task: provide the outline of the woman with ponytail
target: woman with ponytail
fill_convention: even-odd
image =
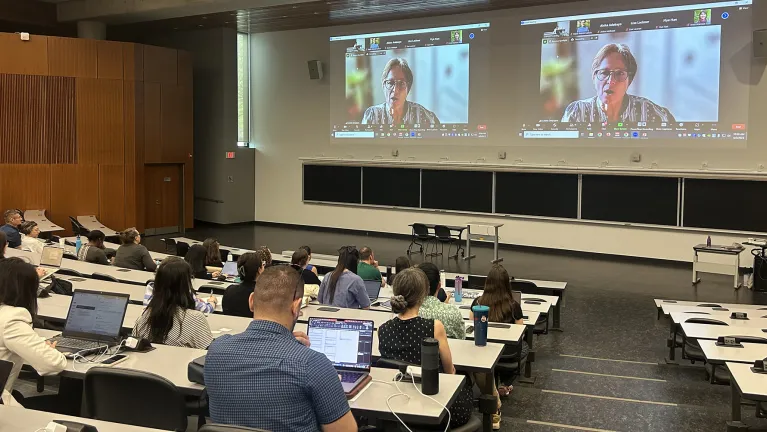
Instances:
[[[356,273],[360,255],[359,252],[355,246],[343,246],[339,251],[339,257],[337,266],[332,273],[325,275],[319,290],[318,300],[321,304],[344,308],[365,309],[369,309],[370,305],[370,300],[363,281]]]

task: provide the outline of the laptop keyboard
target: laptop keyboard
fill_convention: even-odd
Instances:
[[[358,372],[348,372],[340,371],[338,373],[342,383],[352,383],[356,382],[359,378],[361,374]]]
[[[83,350],[93,350],[101,348],[103,349],[107,344],[100,342],[78,339],[62,337],[61,335],[53,337],[49,340],[52,342],[56,342],[58,347],[70,349]]]

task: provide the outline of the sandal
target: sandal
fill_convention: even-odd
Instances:
[[[503,397],[507,396],[512,392],[513,388],[513,386],[509,385],[511,386],[498,386],[498,388],[497,388],[499,396]]]

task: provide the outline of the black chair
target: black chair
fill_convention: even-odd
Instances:
[[[711,308],[718,307],[716,308],[721,308],[722,306],[718,304],[710,303],[701,303],[703,304],[698,304],[697,307],[702,307]]]
[[[168,238],[164,238],[163,241],[165,245],[165,251],[168,253],[175,253],[176,249],[177,243],[174,239]]]
[[[451,235],[451,230],[447,227],[443,225],[434,225],[434,232],[436,241],[441,245],[441,250],[439,254],[441,256],[444,252],[444,244],[449,244],[448,253],[448,257],[451,257],[450,252],[452,246],[458,239]],[[458,259],[458,254],[456,252],[455,259]]]
[[[483,290],[486,282],[487,276],[481,276],[473,275],[469,274],[467,282],[468,286],[464,288]]]
[[[206,424],[197,432],[268,432],[268,431],[261,429],[245,427],[240,426],[224,425],[210,424]]]
[[[0,360],[0,389],[4,389],[9,377],[14,365],[11,361]],[[3,403],[1,397],[0,399],[0,405],[4,404]]]
[[[532,292],[536,291],[538,287],[535,283],[529,281],[515,280],[511,280],[511,290],[523,292]],[[549,326],[549,319],[548,314],[540,314],[536,322],[534,330],[534,334],[548,334]],[[533,299],[524,299],[522,306],[523,310],[525,301],[529,301]]]
[[[228,258],[230,254],[230,251],[225,249],[220,249],[220,258],[223,263],[227,262]]]
[[[682,358],[690,360],[693,365],[697,360],[706,363],[706,358],[697,340],[698,339],[686,338],[685,336],[682,352]],[[719,320],[708,318],[696,317],[694,318],[688,318],[685,323],[703,324],[712,325],[728,326],[727,323]]]
[[[132,370],[95,367],[86,372],[84,382],[85,413],[89,418],[157,429],[185,432],[187,428],[187,410],[185,398],[171,382],[163,377],[154,374]]]
[[[412,225],[412,233],[413,237],[407,251],[408,255],[415,253],[424,253],[424,242],[426,245],[428,254],[428,246],[429,242],[433,242],[436,238],[433,234],[430,233],[428,227],[425,225],[420,223],[416,223]],[[419,252],[413,252],[412,249],[413,245],[418,245],[420,248]]]
[[[57,274],[61,275],[65,275],[77,277],[85,278],[86,276],[76,270],[64,268],[60,268],[57,272]]]
[[[190,246],[188,243],[182,241],[178,241],[177,243],[176,241],[176,255],[181,257],[185,257],[189,250]]]
[[[74,218],[70,216],[69,217],[69,218],[72,228],[74,235],[78,235],[83,236],[87,235],[90,231],[83,226]]]
[[[92,279],[100,280],[104,281],[113,282],[118,282],[119,284],[119,280],[113,276],[100,273],[93,273],[91,276]]]

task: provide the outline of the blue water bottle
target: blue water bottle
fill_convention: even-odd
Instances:
[[[462,301],[462,287],[463,277],[459,276],[456,276],[455,281],[454,292],[455,302],[457,303],[461,303]]]
[[[472,307],[474,319],[474,340],[476,346],[485,346],[487,343],[488,317],[490,307],[481,305],[476,305]]]
[[[77,234],[76,239],[76,243],[75,241],[76,247],[76,254],[79,254],[79,251],[82,245],[82,242],[79,234]]]

